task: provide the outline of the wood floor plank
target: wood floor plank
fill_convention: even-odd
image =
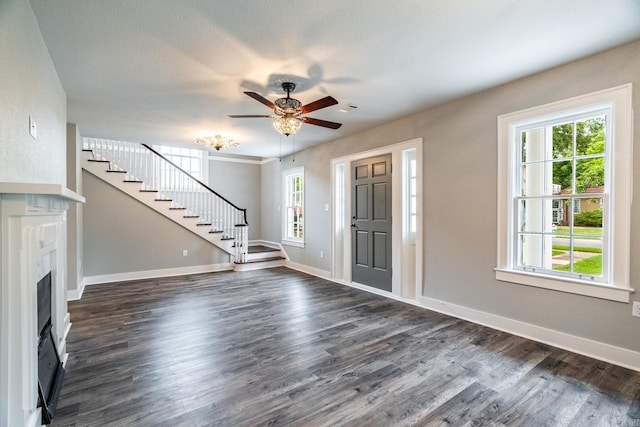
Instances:
[[[204,274],[88,286],[81,300],[68,303],[73,325],[68,340],[67,372],[53,426],[167,426],[485,426],[577,426],[640,425],[640,373],[331,282],[285,268]]]

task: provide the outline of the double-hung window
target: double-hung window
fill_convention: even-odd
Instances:
[[[498,117],[499,182],[498,188],[498,259],[495,277],[500,280],[620,301],[629,301],[629,234],[631,191],[632,118],[631,109],[631,85],[619,87]]]
[[[164,156],[168,160],[175,164],[185,172],[200,181],[206,184],[208,183],[208,154],[205,150],[165,146],[155,146],[154,148]],[[162,174],[167,177],[171,174],[174,173],[174,168],[170,165],[166,163],[162,163]],[[163,182],[169,182],[168,178]]]
[[[304,234],[305,230],[304,215],[304,168],[295,168],[283,172],[283,236],[282,240],[283,244],[301,247],[304,247]]]

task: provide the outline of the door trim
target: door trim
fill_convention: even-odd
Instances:
[[[392,290],[391,294],[419,301],[422,296],[423,258],[423,244],[422,209],[423,205],[422,190],[422,137],[346,156],[331,160],[331,199],[332,203],[331,216],[331,278],[337,281],[352,283],[351,264],[351,256],[352,250],[350,225],[351,197],[351,186],[350,165],[352,161],[385,154],[392,154],[392,216],[394,220],[392,226]],[[415,263],[406,263],[409,258],[406,242],[407,219],[403,212],[403,177],[406,172],[402,154],[411,150],[416,150],[417,190],[417,223],[415,247]],[[408,268],[416,269],[409,273]],[[411,277],[410,281],[405,279]]]

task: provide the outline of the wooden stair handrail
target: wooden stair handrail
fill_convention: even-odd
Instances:
[[[173,166],[196,182],[203,187],[209,191],[214,194],[237,210],[243,212],[244,225],[248,227],[247,214],[247,209],[240,208],[234,204],[202,182],[189,174],[180,167],[168,159],[148,145],[143,143],[144,144],[140,144]]]

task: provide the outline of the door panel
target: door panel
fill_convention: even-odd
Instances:
[[[356,161],[351,164],[352,182],[352,277],[352,281],[388,291],[392,291],[391,280],[391,241],[391,155],[385,155]]]

